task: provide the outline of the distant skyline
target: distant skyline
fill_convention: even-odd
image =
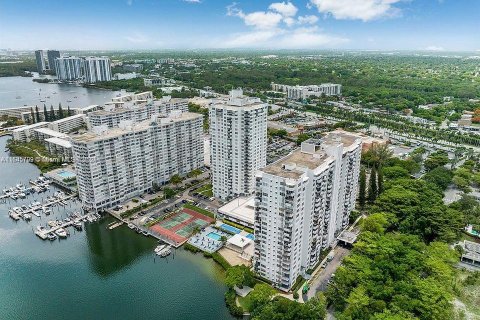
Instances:
[[[0,0],[0,48],[18,50],[50,49],[69,50],[176,49],[250,48],[255,49],[341,49],[376,50],[480,51],[480,1],[476,0],[326,0],[258,1],[190,0],[83,0],[78,2],[58,0]]]

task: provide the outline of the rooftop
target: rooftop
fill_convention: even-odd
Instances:
[[[72,146],[70,141],[61,138],[55,137],[51,138],[45,139],[46,142],[58,145],[64,148],[71,148]]]
[[[109,129],[105,127],[94,127],[93,130],[83,134],[77,135],[71,135],[71,138],[73,141],[86,143],[90,142],[99,141],[120,136],[127,133],[144,131],[150,127],[153,121],[149,119],[141,122],[125,121],[121,126]],[[157,117],[156,123],[159,125],[183,121],[190,120],[198,118],[204,118],[201,114],[186,112],[181,113],[171,114],[170,113],[169,117]]]
[[[235,246],[241,248],[243,248],[250,244],[252,242],[253,242],[252,240],[243,236],[239,234],[235,234],[235,235],[227,240],[227,243]]]
[[[253,225],[254,223],[254,215],[255,211],[254,206],[254,196],[252,196],[247,198],[241,197],[235,199],[229,202],[217,210],[222,214],[244,221]]]
[[[307,168],[313,170],[318,167],[325,162],[328,156],[324,151],[320,151],[314,154],[310,154],[302,152],[300,148],[294,151],[285,157],[259,170],[260,171],[285,178],[297,179],[302,176],[305,171],[299,168]]]
[[[63,133],[47,128],[39,128],[34,130],[35,131],[40,133],[46,135],[53,137],[65,137],[67,136]]]

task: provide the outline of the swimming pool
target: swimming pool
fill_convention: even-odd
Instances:
[[[211,233],[207,234],[207,238],[208,237],[214,240],[219,241],[220,241],[221,237],[220,235],[214,232],[209,232]]]
[[[57,172],[57,176],[58,175],[65,179],[66,178],[71,178],[76,177],[76,174],[72,172],[64,170]]]
[[[248,238],[252,240],[254,240],[254,235],[250,233],[249,232],[246,236],[246,238]]]
[[[241,231],[241,230],[235,227],[231,226],[227,224],[223,224],[219,226],[221,227],[220,228],[228,232],[235,234],[239,234]]]

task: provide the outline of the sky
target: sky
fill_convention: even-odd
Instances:
[[[0,0],[0,49],[23,50],[28,49],[91,50],[155,49],[240,48],[265,49],[318,49],[480,51],[480,0],[294,0],[288,1],[240,0],[110,0]]]

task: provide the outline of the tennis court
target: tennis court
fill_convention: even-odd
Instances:
[[[200,229],[210,224],[215,220],[191,209],[183,208],[182,210],[163,221],[150,227],[151,230],[180,244],[186,241],[191,236],[195,229]]]

